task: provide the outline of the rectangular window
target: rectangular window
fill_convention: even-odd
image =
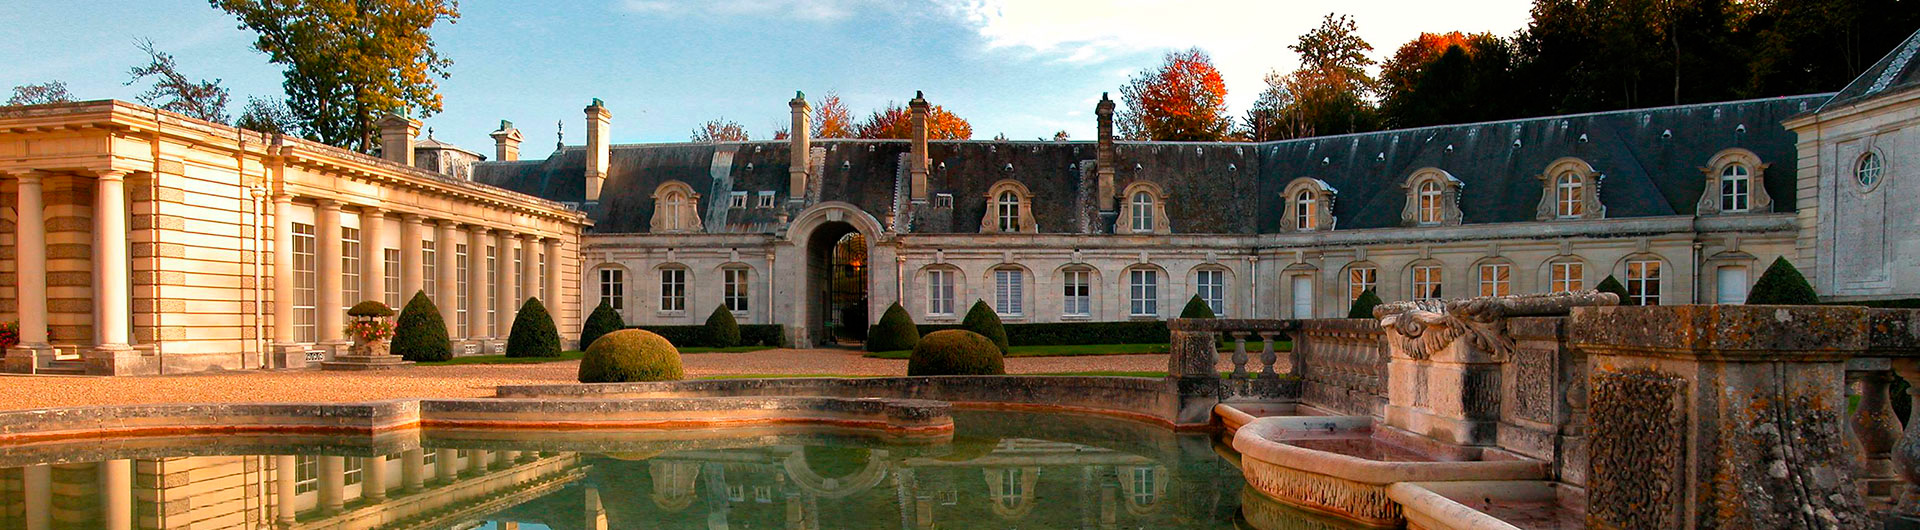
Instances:
[[[1508,264],[1484,264],[1479,267],[1479,276],[1480,296],[1510,296],[1511,275],[1511,266]]]
[[[1349,301],[1356,300],[1367,290],[1375,289],[1377,282],[1377,269],[1372,267],[1354,267],[1349,270]]]
[[[771,191],[760,191],[757,196],[759,208],[771,208],[774,206],[775,192]]]
[[[517,305],[525,301],[528,296],[528,291],[526,288],[526,281],[529,279],[524,278],[524,262],[527,257],[527,249],[523,247],[515,249],[513,263],[513,276],[515,299],[511,302]]]
[[[935,195],[934,204],[934,208],[940,208],[949,209],[953,208],[953,195],[950,193],[939,193]]]
[[[1583,264],[1576,262],[1551,263],[1550,274],[1550,292],[1569,292],[1578,291],[1583,288],[1584,280]]]
[[[436,464],[438,454],[437,449],[422,449],[422,464],[430,466]]]
[[[422,281],[422,291],[431,299],[437,299],[437,278],[436,245],[433,240],[422,241],[421,257],[422,261],[421,268],[423,276]]]
[[[600,289],[600,303],[611,306],[615,311],[624,311],[624,271],[619,269],[601,269],[599,273]]]
[[[296,342],[309,343],[317,342],[317,263],[316,254],[317,246],[314,224],[293,223],[293,258],[294,292],[289,294],[293,297],[295,316],[294,332]]]
[[[954,314],[954,280],[952,271],[948,270],[937,269],[928,271],[928,314],[949,316]]]
[[[678,268],[662,268],[660,278],[660,310],[668,312],[680,312],[685,310],[686,300],[686,270]]]
[[[538,266],[538,275],[535,281],[539,281],[535,288],[539,294],[538,298],[547,304],[551,304],[552,300],[549,293],[546,292],[546,282],[538,280],[548,278],[550,261],[551,256],[544,252],[540,254]]]
[[[744,191],[731,191],[729,197],[729,207],[735,209],[743,209],[747,208],[748,202],[748,192]]]
[[[342,273],[343,305],[347,308],[363,300],[363,294],[361,267],[362,259],[361,251],[360,230],[356,228],[348,228],[342,227]]]
[[[1313,308],[1314,280],[1312,275],[1296,275],[1292,277],[1293,314],[1294,318],[1313,318]]]
[[[1744,267],[1732,266],[1716,268],[1716,304],[1744,304],[1747,298],[1749,286],[1748,281],[1748,269]]]
[[[723,300],[729,311],[736,312],[745,312],[749,310],[749,270],[742,268],[728,268],[723,271]]]
[[[498,278],[498,268],[499,264],[498,247],[490,244],[486,249],[486,257],[485,270],[486,278],[491,282]],[[497,308],[499,304],[497,288],[486,288],[487,322],[494,323],[498,322],[497,316],[498,312]],[[495,336],[505,335],[499,330],[495,330]]]
[[[401,308],[401,294],[402,284],[400,276],[402,267],[401,260],[402,254],[400,249],[382,249],[382,254],[384,277],[384,298],[387,305],[397,311]]]
[[[1661,262],[1654,260],[1636,260],[1627,262],[1627,278],[1628,299],[1621,302],[1644,306],[1659,305],[1661,294],[1660,286],[1661,274]]]
[[[319,477],[317,456],[300,455],[295,457],[295,495],[302,494],[316,491]]]
[[[1214,269],[1210,270],[1201,270],[1196,272],[1196,292],[1216,316],[1221,317],[1226,316],[1224,271]]]
[[[456,291],[456,316],[458,333],[460,337],[471,337],[471,320],[468,308],[469,301],[470,267],[468,266],[469,248],[467,244],[455,243]]]
[[[1412,276],[1413,298],[1417,300],[1436,300],[1442,297],[1442,271],[1440,266],[1436,265],[1425,265],[1412,268]]]
[[[353,485],[362,483],[363,471],[365,467],[366,459],[361,457],[343,457],[343,471],[342,476],[344,485]]]
[[[1017,269],[998,269],[994,271],[995,283],[995,311],[1002,316],[1020,316],[1024,314],[1024,281],[1022,271]]]
[[[1067,316],[1086,317],[1091,316],[1090,285],[1090,272],[1086,270],[1069,270],[1064,273],[1064,302],[1063,313]]]
[[[1158,317],[1158,280],[1157,271],[1146,269],[1134,269],[1129,272],[1129,292],[1130,316],[1139,317]]]

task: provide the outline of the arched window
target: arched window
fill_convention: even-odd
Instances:
[[[1317,228],[1315,219],[1317,202],[1309,190],[1301,190],[1295,196],[1295,226],[1302,231],[1310,231]]]
[[[1730,164],[1722,170],[1720,182],[1721,186],[1721,211],[1726,212],[1745,212],[1749,210],[1751,181],[1749,169],[1743,164]]]
[[[1872,188],[1881,179],[1884,168],[1884,164],[1877,152],[1873,151],[1867,151],[1860,157],[1855,166],[1855,177],[1860,186],[1864,188]]]
[[[996,202],[1000,232],[1020,232],[1020,201],[1018,195],[1012,190],[1001,191]]]
[[[665,182],[659,185],[652,196],[655,201],[655,210],[652,217],[650,227],[654,232],[697,232],[702,230],[702,223],[698,214],[697,202],[700,196],[684,183],[676,180]]]
[[[1151,193],[1143,190],[1134,193],[1132,197],[1132,230],[1136,232],[1150,232],[1154,231],[1153,214],[1153,198]]]
[[[1288,184],[1281,195],[1286,208],[1281,222],[1283,230],[1303,231],[1330,230],[1336,225],[1334,218],[1331,214],[1337,194],[1336,190],[1323,181],[1309,177],[1298,177]]]
[[[1429,180],[1421,183],[1418,189],[1418,208],[1419,216],[1417,221],[1421,224],[1439,224],[1442,217],[1441,200],[1441,189],[1437,182]]]
[[[1034,196],[1022,183],[1012,179],[1003,179],[992,184],[981,198],[986,203],[980,222],[980,233],[1037,233],[1038,230],[1031,209]]]
[[[1565,172],[1556,178],[1555,183],[1557,210],[1557,216],[1561,218],[1579,218],[1584,212],[1585,200],[1584,196],[1585,190],[1583,177],[1573,172]]]
[[[1459,207],[1459,198],[1465,184],[1446,171],[1435,167],[1426,167],[1414,171],[1400,187],[1405,195],[1404,205],[1400,216],[1402,225],[1411,227],[1428,226],[1456,226],[1462,223],[1463,215]]]

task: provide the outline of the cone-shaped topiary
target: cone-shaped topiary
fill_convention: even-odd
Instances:
[[[887,351],[910,350],[916,346],[920,339],[918,328],[904,308],[897,301],[888,308],[869,334],[866,349],[873,352]]]
[[[1620,304],[1624,305],[1632,303],[1630,300],[1628,291],[1625,286],[1618,281],[1613,275],[1609,275],[1600,282],[1596,287],[1597,292],[1612,293],[1616,295]]]
[[[1207,319],[1216,318],[1216,316],[1207,303],[1198,295],[1194,295],[1187,303],[1178,317],[1184,319],[1203,318]]]
[[[1003,355],[1008,352],[1008,341],[1003,325],[995,312],[982,300],[977,300],[962,320],[961,329],[968,330],[985,337],[995,344]]]
[[[408,361],[423,362],[450,360],[453,355],[447,329],[439,311],[430,298],[422,291],[416,293],[404,307],[396,323],[395,334],[390,351]]]
[[[716,308],[706,321],[703,331],[709,346],[723,348],[737,346],[741,341],[741,333],[736,320],[731,312],[724,304],[716,307]]]
[[[586,348],[577,375],[579,382],[586,383],[669,381],[684,379],[684,371],[678,350],[671,342],[652,332],[636,329],[624,329],[605,334]]]
[[[1374,318],[1373,312],[1375,307],[1383,303],[1373,289],[1369,288],[1364,290],[1353,302],[1348,313],[1347,318],[1363,318],[1370,319]]]
[[[529,298],[517,312],[510,332],[505,353],[507,357],[556,357],[560,355],[560,346],[557,330],[552,319],[543,305],[537,298]]]
[[[1800,272],[1783,257],[1778,257],[1762,274],[1749,293],[1746,303],[1757,305],[1815,305],[1819,303],[1818,295]]]
[[[952,329],[933,332],[922,338],[915,347],[909,359],[908,376],[955,375],[1005,375],[1003,354],[991,340],[977,333],[961,329]]]
[[[583,325],[579,342],[579,347],[583,349],[605,334],[620,330],[625,327],[623,320],[616,310],[608,303],[604,301],[594,309]]]

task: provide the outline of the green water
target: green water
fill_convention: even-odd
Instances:
[[[372,437],[222,437],[151,440],[115,444],[75,443],[0,448],[0,528],[108,528],[113,510],[126,509],[133,528],[262,528],[290,515],[299,528],[617,529],[634,528],[1246,528],[1251,527],[1320,528],[1324,523],[1251,497],[1249,514],[1242,514],[1243,480],[1210,434],[1184,434],[1128,421],[1094,417],[962,411],[953,437],[906,442],[801,428],[742,431],[610,433],[409,432]]]

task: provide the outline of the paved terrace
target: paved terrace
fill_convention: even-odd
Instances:
[[[344,402],[423,397],[491,397],[498,385],[571,383],[576,380],[578,361],[531,364],[464,365],[417,367],[372,372],[351,372],[314,370],[214,373],[165,376],[101,377],[61,376],[0,376],[0,411],[70,406],[159,403]],[[804,350],[765,350],[756,352],[684,354],[683,358],[689,378],[757,374],[875,376],[905,376],[907,361],[867,358],[852,350],[812,349]],[[1009,374],[1099,371],[1166,371],[1168,358],[1162,354],[1057,357],[1013,357],[1005,360]]]

